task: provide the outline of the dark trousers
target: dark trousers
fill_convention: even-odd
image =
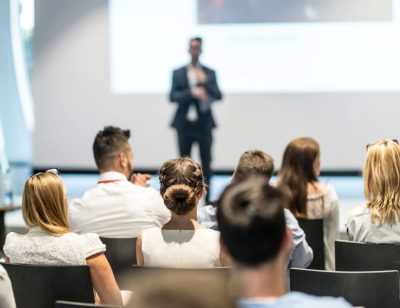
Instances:
[[[212,158],[211,154],[212,138],[212,130],[199,127],[196,123],[187,123],[186,125],[180,128],[177,128],[178,138],[179,151],[181,156],[191,156],[191,151],[193,143],[197,143],[199,147],[201,162],[204,176],[206,184],[208,184],[212,174],[211,165]]]

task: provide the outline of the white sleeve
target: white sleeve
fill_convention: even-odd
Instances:
[[[289,210],[285,209],[285,215],[286,223],[287,227],[291,230],[292,234],[293,245],[293,249],[290,261],[289,262],[289,267],[303,268],[307,268],[311,263],[313,259],[313,252],[312,248],[308,244],[304,232],[299,225],[297,220],[294,216]]]
[[[13,232],[8,233],[5,240],[5,244],[3,248],[4,254],[9,258],[11,263],[14,258],[14,254],[16,241],[16,234]]]
[[[171,213],[166,207],[162,198],[158,192],[154,191],[156,195],[153,201],[153,214],[155,219],[157,223],[161,226],[167,223],[171,218]]]
[[[0,307],[9,308],[15,308],[16,306],[12,288],[12,285],[8,275],[5,269],[0,264]]]
[[[106,246],[101,241],[98,235],[94,233],[89,233],[81,235],[83,239],[83,244],[85,248],[85,258],[87,258],[96,254],[101,253],[106,251]]]

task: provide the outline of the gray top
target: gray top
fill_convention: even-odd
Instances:
[[[313,252],[311,248],[308,244],[303,230],[300,227],[297,220],[289,210],[284,209],[285,218],[287,227],[292,231],[293,243],[293,251],[289,261],[289,267],[303,268],[307,268],[312,261],[313,257]],[[213,229],[218,230],[216,218],[216,214],[217,208],[210,205],[208,205],[198,209],[197,214],[198,216],[198,220],[204,227]]]
[[[364,206],[356,208],[350,213],[346,223],[348,238],[349,240],[358,242],[377,243],[389,243],[387,244],[396,243],[400,243],[400,224],[398,223],[393,225],[385,224],[380,225],[378,221],[371,223],[370,210]]]
[[[307,213],[308,219],[323,219],[324,244],[325,260],[325,270],[335,270],[335,241],[339,236],[339,208],[338,197],[335,188],[329,184],[322,184],[321,182],[320,187],[321,191],[316,194],[309,194],[307,197]]]

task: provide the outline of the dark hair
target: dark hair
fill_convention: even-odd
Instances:
[[[254,150],[252,151],[247,151],[242,154],[240,158],[237,166],[235,170],[234,175],[235,180],[242,180],[246,177],[253,175],[258,175],[265,176],[268,182],[272,176],[274,169],[274,163],[273,158],[269,155],[259,150]]]
[[[202,40],[203,41],[201,37],[192,37],[189,42],[190,44],[192,41],[196,41],[199,42],[201,44],[202,44]]]
[[[318,181],[317,174],[315,175],[314,164],[320,153],[319,145],[313,138],[303,137],[294,140],[287,145],[283,157],[282,165],[279,174],[279,186],[287,190],[290,199],[289,202],[289,209],[293,212],[295,216],[307,217],[307,187],[310,182]]]
[[[222,241],[231,257],[238,263],[251,267],[255,267],[275,258],[278,254],[282,245],[284,237],[286,224],[283,207],[286,205],[287,199],[282,191],[269,185],[262,176],[251,176],[242,181],[229,185],[224,191],[220,199],[219,206],[217,212],[217,219],[220,231]]]
[[[128,140],[130,136],[130,130],[122,130],[121,128],[112,126],[107,126],[103,128],[105,129],[99,131],[96,136],[93,145],[93,152],[95,161],[97,166],[99,170],[107,170],[113,167],[115,160],[119,154],[119,153],[127,151],[129,147]]]
[[[160,188],[160,192],[168,209],[169,209],[178,215],[184,215],[191,211],[196,205],[197,198],[204,188],[204,181],[203,174],[200,164],[189,158],[185,157],[183,158],[177,158],[169,160],[163,164],[159,172]]]

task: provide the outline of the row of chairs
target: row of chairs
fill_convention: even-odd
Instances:
[[[342,241],[336,241],[335,245],[336,265],[337,272],[331,272],[295,269],[291,270],[291,289],[317,295],[343,296],[354,305],[362,305],[368,307],[391,307],[394,300],[399,301],[400,245],[386,244],[370,244]],[[23,265],[4,264],[12,281],[17,302],[17,307],[54,307],[55,300],[71,300],[80,302],[93,303],[93,293],[89,269],[84,266],[60,266],[54,267]],[[136,243],[135,239],[115,239],[101,238],[107,246],[106,255],[123,289],[131,287],[123,284],[122,274],[129,273],[129,277],[135,277],[138,272],[158,270],[144,267],[131,266],[136,263],[135,247]],[[312,246],[316,255],[323,254],[323,243],[319,250]],[[307,227],[300,222],[304,230],[308,233]],[[228,273],[226,268],[221,272]],[[40,299],[47,299],[46,303]],[[308,236],[307,241],[312,242]],[[26,286],[31,281],[32,285]],[[57,306],[61,308],[69,306]]]
[[[12,283],[16,304],[18,308],[48,308],[87,307],[99,307],[93,305],[94,301],[94,295],[89,268],[86,266],[58,266],[36,265],[14,264],[2,263],[8,274]],[[141,282],[141,277],[147,274],[151,277],[157,277],[153,274],[164,272],[187,271],[198,271],[215,275],[222,275],[227,281],[229,273],[229,268],[186,269],[155,268],[151,267],[135,266],[131,266],[124,269],[125,275],[126,289],[134,291]],[[102,307],[111,307],[109,306],[99,306]]]
[[[362,243],[337,240],[335,243],[336,272],[330,272],[322,270],[298,269],[292,269],[290,272],[290,284],[291,290],[304,292],[309,294],[321,296],[342,296],[354,306],[375,307],[400,307],[399,293],[400,249],[400,245],[392,244],[380,244]]]
[[[85,266],[42,266],[7,264],[3,264],[11,279],[18,308],[54,308],[64,308],[93,307],[94,298],[89,269]],[[399,283],[400,279],[399,271],[378,271],[360,272],[338,271],[332,272],[319,270],[299,269],[290,269],[290,287],[292,291],[299,291],[320,296],[342,296],[354,306],[372,307],[399,307]],[[130,290],[135,290],[135,279],[139,285],[141,275],[150,273],[150,277],[157,277],[156,272],[165,271],[198,271],[221,275],[228,280],[229,268],[201,269],[167,269],[132,266],[126,271],[132,284]]]

